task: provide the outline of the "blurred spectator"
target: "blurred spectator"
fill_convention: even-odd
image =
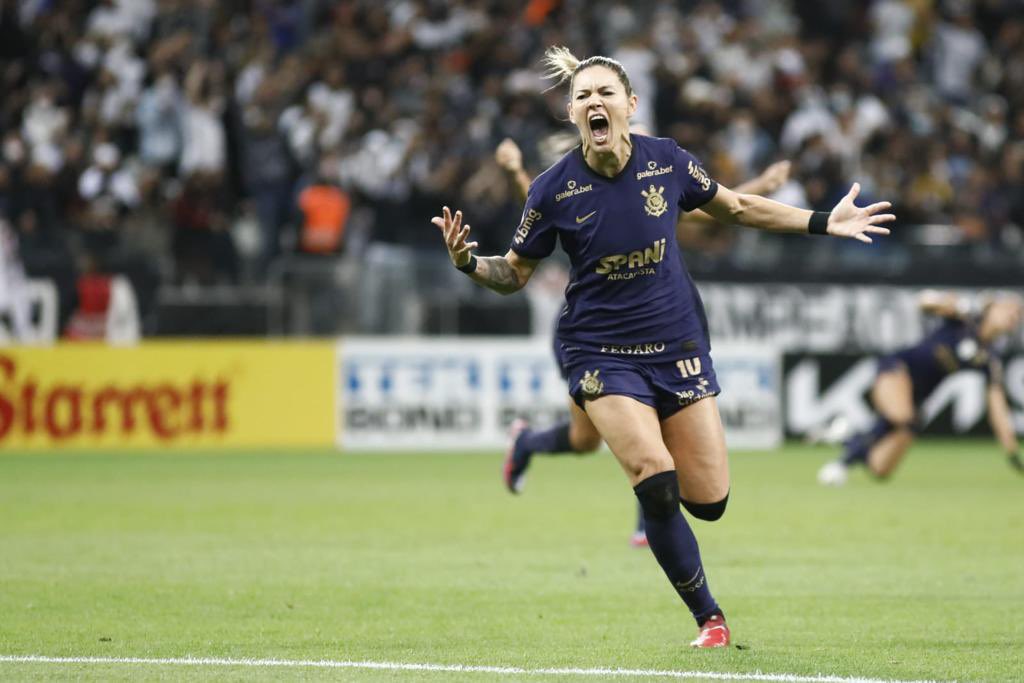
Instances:
[[[173,248],[178,282],[197,284],[212,284],[237,281],[239,274],[238,256],[229,230],[228,216],[225,207],[224,193],[217,174],[197,172],[187,178],[180,193],[172,202],[174,229]]]
[[[139,204],[140,196],[134,172],[124,166],[119,149],[109,141],[94,146],[92,164],[79,176],[78,193],[87,206],[80,223],[86,248],[94,254],[105,254],[120,246],[122,219],[124,214]]]
[[[219,63],[198,61],[192,65],[187,76],[185,86],[185,101],[182,119],[183,146],[179,166],[180,176],[187,177],[196,173],[219,175],[224,172],[226,161],[226,135],[221,118],[225,104],[223,97],[223,68]]]
[[[20,260],[16,235],[4,219],[0,218],[0,342],[7,341],[7,329],[15,342],[24,343],[32,341],[31,314],[25,272]]]
[[[122,276],[112,275],[99,271],[95,262],[87,257],[83,259],[82,272],[76,283],[78,304],[66,328],[65,338],[76,341],[102,340],[112,344],[133,344],[139,342],[141,325],[135,295],[129,280]]]
[[[244,190],[254,205],[261,232],[261,254],[257,271],[264,276],[270,264],[280,251],[281,231],[290,214],[294,177],[292,162],[285,139],[277,125],[281,95],[276,84],[266,80],[258,88],[251,103],[244,108],[241,146],[242,150]]]
[[[173,73],[165,72],[158,76],[150,86],[143,91],[136,112],[136,119],[139,130],[139,149],[140,159],[147,165],[161,169],[168,174],[172,174],[182,152],[184,104],[181,93]]]
[[[949,19],[939,22],[935,30],[931,49],[934,66],[935,83],[940,93],[956,103],[966,103],[973,90],[975,73],[984,58],[986,51],[986,45],[984,37],[976,27],[971,12],[971,0],[947,0],[946,4],[949,9]]]
[[[299,251],[311,254],[323,254],[336,253],[341,250],[344,233],[351,209],[351,199],[335,183],[337,160],[325,159],[320,164],[319,172],[315,180],[300,193],[298,199],[298,206],[302,216],[299,241]]]
[[[48,155],[59,154],[55,149],[67,131],[69,121],[69,111],[57,104],[56,99],[57,86],[47,82],[39,85],[23,113],[22,138],[28,148],[29,157],[35,160],[41,160]]]

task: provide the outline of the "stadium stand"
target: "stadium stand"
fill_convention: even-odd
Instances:
[[[700,239],[688,265],[699,280],[775,280],[779,271],[808,279],[985,285],[1004,282],[1021,268],[1024,165],[1024,19],[1015,0],[874,0],[742,0],[660,3],[476,0],[454,1],[199,0],[9,0],[0,4],[0,212],[13,227],[27,274],[53,280],[60,294],[60,329],[74,318],[81,277],[99,273],[125,275],[135,291],[144,335],[209,332],[224,331],[224,316],[188,316],[188,305],[239,307],[244,332],[454,332],[466,316],[438,316],[435,301],[454,292],[471,311],[482,297],[450,268],[427,219],[443,202],[466,207],[484,252],[503,252],[520,209],[490,155],[506,135],[521,144],[529,170],[542,170],[565,134],[562,91],[543,92],[537,62],[545,45],[568,43],[579,54],[607,53],[624,63],[642,100],[638,121],[696,153],[723,184],[735,184],[778,157],[794,160],[794,179],[779,191],[784,200],[817,209],[830,208],[853,179],[864,184],[864,197],[898,197],[896,237],[873,248],[719,228]],[[311,249],[308,222],[313,195],[336,225]],[[296,307],[294,292],[320,291],[319,299]]]

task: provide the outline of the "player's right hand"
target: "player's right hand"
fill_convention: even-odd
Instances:
[[[510,138],[505,138],[498,146],[495,151],[495,159],[501,168],[510,173],[516,173],[523,169],[521,151],[517,144]]]
[[[472,250],[478,246],[477,242],[466,242],[470,229],[469,224],[462,225],[462,214],[459,209],[453,215],[448,206],[443,206],[443,216],[436,216],[430,221],[441,230],[452,262],[456,267],[463,266],[470,262]]]

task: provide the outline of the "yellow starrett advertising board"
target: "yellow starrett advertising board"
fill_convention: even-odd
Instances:
[[[335,346],[332,342],[183,341],[147,342],[135,347],[118,348],[97,344],[65,344],[49,348],[0,348],[0,449],[191,447],[331,446],[335,440]]]

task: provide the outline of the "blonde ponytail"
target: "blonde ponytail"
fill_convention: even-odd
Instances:
[[[547,69],[542,78],[556,81],[551,87],[554,88],[571,79],[579,65],[581,61],[565,46],[551,46],[545,52],[542,62]]]
[[[571,85],[574,77],[580,70],[593,66],[604,66],[614,71],[625,88],[627,96],[633,94],[631,84],[623,66],[616,60],[603,56],[592,56],[584,60],[578,58],[565,46],[553,46],[546,49],[541,63],[548,69],[543,75],[544,79],[552,80],[555,82],[546,90],[550,90],[567,82]]]

